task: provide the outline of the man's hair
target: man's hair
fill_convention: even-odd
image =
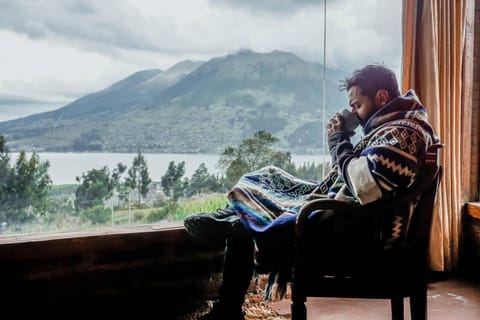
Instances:
[[[360,69],[355,70],[352,75],[352,76],[342,81],[339,87],[342,90],[348,91],[352,86],[359,86],[361,94],[368,96],[373,102],[377,92],[382,89],[387,90],[391,99],[398,97],[400,93],[395,73],[383,65],[379,64],[369,64]]]

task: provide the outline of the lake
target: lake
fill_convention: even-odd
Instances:
[[[54,185],[69,184],[76,184],[76,177],[81,175],[92,169],[100,169],[105,165],[112,171],[116,166],[120,162],[130,168],[136,153],[45,153],[38,153],[41,161],[49,160],[50,164],[49,173]],[[160,181],[161,176],[165,174],[171,161],[175,161],[175,165],[185,160],[185,177],[190,178],[203,162],[210,173],[219,173],[217,166],[219,155],[211,154],[149,154],[143,154],[147,163],[151,179],[154,181]],[[314,163],[318,164],[329,159],[329,156],[309,155],[292,155],[293,162],[298,166],[307,163]],[[18,153],[10,153],[12,164],[17,159]],[[31,153],[27,153],[29,158]]]

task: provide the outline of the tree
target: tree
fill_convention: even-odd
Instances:
[[[0,136],[0,188],[2,191],[0,195],[0,199],[1,199],[0,205],[2,205],[5,197],[7,195],[5,194],[6,188],[3,186],[6,186],[10,178],[11,173],[10,166],[10,158],[8,154],[8,150],[5,146],[6,141],[5,140],[3,136]]]
[[[72,145],[72,149],[75,151],[101,151],[103,147],[103,140],[100,135],[98,130],[94,130],[90,132],[85,132],[81,133],[79,137],[73,140]]]
[[[149,175],[147,162],[139,150],[137,156],[133,160],[132,165],[128,171],[128,176],[126,179],[126,184],[132,189],[137,189],[138,195],[138,204],[140,205],[141,201],[141,197],[145,198],[148,193],[149,189],[148,190],[149,185],[152,181]]]
[[[161,184],[163,191],[167,197],[171,197],[166,201],[166,214],[171,213],[175,213],[177,206],[177,202],[180,197],[184,192],[186,183],[182,181],[185,171],[185,162],[183,161],[176,165],[174,161],[170,161],[165,175],[161,177]]]
[[[181,180],[185,173],[185,162],[183,161],[176,165],[174,161],[170,161],[169,165],[166,172],[164,176],[161,177],[161,184],[164,192],[166,196],[172,197],[176,201],[180,197],[182,193],[184,188],[183,184]]]
[[[75,207],[78,212],[84,209],[91,208],[98,206],[103,206],[103,201],[111,197],[114,189],[117,185],[116,181],[110,177],[110,172],[107,166],[105,166],[99,169],[90,169],[87,173],[83,173],[81,178],[77,177],[76,180],[81,183],[75,193]]]
[[[0,136],[0,221],[8,223],[23,223],[28,221],[34,219],[37,214],[41,214],[45,212],[47,205],[48,192],[51,187],[51,180],[48,174],[49,162],[41,162],[38,155],[34,152],[28,160],[25,151],[21,151],[18,158],[13,166],[10,166],[10,158],[8,154],[8,150],[5,145],[6,141],[3,136]]]
[[[268,165],[272,165],[280,167],[287,171],[291,172],[295,170],[295,166],[291,160],[291,154],[288,152],[282,152],[274,149],[272,146],[280,140],[267,132],[262,130],[256,132],[252,138],[244,139],[240,145],[236,148],[232,147],[227,147],[221,155],[219,161],[219,167],[225,170],[227,186],[232,187],[243,174],[260,168]]]
[[[221,184],[216,176],[209,174],[208,170],[205,164],[201,163],[197,170],[193,174],[191,178],[188,182],[186,189],[186,196],[189,197],[196,194],[203,193],[213,192],[221,190]]]
[[[330,169],[330,165],[328,161],[316,165],[314,162],[310,163],[305,163],[302,165],[296,168],[295,172],[292,172],[296,177],[309,180],[316,181],[321,181],[324,177],[326,171],[327,173]]]
[[[116,168],[112,171],[111,177],[111,181],[113,185],[115,188],[119,188],[121,186],[121,182],[120,180],[122,175],[126,170],[127,167],[123,164],[122,163],[118,163]]]
[[[111,178],[118,193],[118,198],[123,201],[126,199],[130,191],[130,188],[126,184],[121,182],[121,178],[123,173],[125,172],[127,168],[128,167],[121,163],[118,163],[116,168],[112,171]],[[119,203],[116,204],[119,205]]]
[[[95,224],[104,223],[109,219],[111,214],[110,210],[104,207],[104,201],[112,197],[114,190],[120,188],[121,184],[120,180],[121,176],[126,170],[126,166],[119,162],[116,167],[111,173],[107,166],[105,166],[99,169],[90,169],[87,173],[83,173],[81,178],[77,177],[76,180],[82,183],[77,188],[75,194],[75,208],[77,213],[81,213],[81,216]]]

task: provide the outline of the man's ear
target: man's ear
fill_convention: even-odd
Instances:
[[[377,91],[375,97],[375,104],[378,106],[383,107],[390,99],[388,91],[384,89],[381,89]]]

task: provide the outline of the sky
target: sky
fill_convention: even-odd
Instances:
[[[323,63],[325,58],[327,67],[340,68],[348,72],[369,63],[383,63],[399,74],[401,65],[401,0],[326,0],[326,29],[324,30],[324,0],[73,0],[0,0],[0,121],[60,107],[89,93],[99,91],[137,71],[149,69],[166,70],[182,60],[207,60],[246,49],[264,53],[276,50],[291,52],[305,60]],[[324,57],[324,39],[327,53]]]

